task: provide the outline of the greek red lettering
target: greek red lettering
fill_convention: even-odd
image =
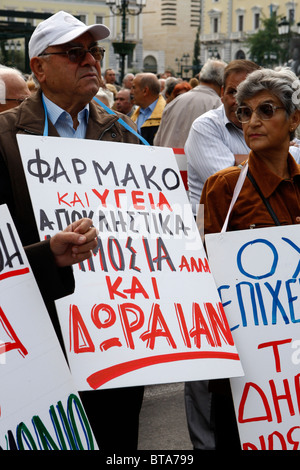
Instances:
[[[291,416],[295,415],[290,389],[289,384],[287,379],[284,379],[283,382],[285,393],[281,395],[278,395],[277,392],[274,380],[270,380],[269,382],[275,409],[277,420],[278,423],[282,422],[282,417],[279,405],[279,400],[286,400],[290,414]]]
[[[6,342],[0,343],[0,354],[3,354],[10,351],[15,350],[16,350],[24,357],[29,353],[18,337],[9,321],[1,307],[0,308],[0,322],[7,335],[8,335],[11,340],[11,342]]]
[[[122,194],[126,194],[126,190],[124,189],[117,189],[115,190],[114,191],[115,198],[116,204],[116,205],[119,209],[121,206],[120,199],[119,195]]]
[[[181,256],[181,263],[179,266],[180,271],[184,270],[185,269],[189,272],[206,272],[210,273],[210,269],[209,266],[208,261],[206,258],[203,260],[199,257],[197,261],[194,257],[190,257],[190,261],[187,260],[185,256]]]
[[[122,327],[125,338],[127,345],[130,349],[134,349],[135,347],[132,335],[132,333],[136,331],[142,327],[144,323],[144,313],[140,307],[132,303],[125,303],[119,306],[119,310]],[[128,315],[129,313],[133,315],[134,318],[132,322],[129,321]]]
[[[181,304],[177,303],[175,303],[175,309],[180,329],[181,334],[185,345],[186,347],[191,348],[191,344],[190,337],[188,332],[188,328],[186,322]]]
[[[115,324],[116,320],[116,315],[114,309],[110,305],[101,303],[92,307],[91,316],[93,322],[98,329],[102,329],[102,328],[106,329],[111,327]],[[118,337],[114,337],[106,340],[101,343],[99,347],[101,351],[106,351],[113,347],[121,347],[122,345]]]
[[[148,195],[151,208],[151,209],[155,209],[155,205],[154,200],[152,193],[149,193]]]
[[[300,430],[300,426],[294,426],[288,431],[287,435],[287,439],[288,443],[293,445],[293,449],[291,450],[298,450],[299,448],[299,437],[297,441],[295,441],[292,435],[293,435],[294,431],[299,430]]]
[[[204,316],[198,303],[193,303],[193,327],[190,332],[191,339],[194,338],[195,346],[200,349],[201,347],[201,338],[202,336],[206,337],[208,344],[215,347],[214,341],[208,326],[205,320]]]
[[[74,198],[71,202],[71,204],[74,208],[75,204],[79,204],[77,203],[82,204],[80,205],[84,208],[85,207],[81,200],[76,192],[74,192]]]
[[[112,282],[110,276],[106,276],[106,282],[110,298],[114,300],[116,295],[122,298],[126,298],[135,299],[137,294],[142,294],[143,298],[149,299],[149,295],[139,279],[135,275],[131,279],[131,284],[129,288],[124,288],[120,291],[119,288],[123,282],[123,278],[119,276],[114,282]],[[154,291],[155,298],[159,298],[156,281],[152,277],[152,284]]]
[[[171,213],[173,211],[171,206],[170,205],[168,201],[162,192],[161,193],[160,191],[159,196],[158,208],[162,210],[164,209],[164,205],[165,206],[170,210]]]
[[[122,277],[119,276],[114,282],[115,283],[111,283],[111,280],[109,276],[107,276],[105,277],[109,293],[110,299],[115,299],[115,296],[118,296],[122,298],[127,298],[127,297],[123,292],[119,291],[118,290],[118,289],[122,282]]]
[[[299,433],[300,426],[294,426],[286,432],[286,436],[277,430],[276,430],[265,436],[262,435],[258,436],[259,443],[255,444],[252,442],[245,442],[241,445],[243,450],[264,450],[262,451],[271,450],[299,450],[299,437],[294,439],[293,433]],[[288,445],[292,446],[290,449]]]
[[[134,208],[138,210],[143,210],[145,209],[144,198],[138,196],[143,196],[144,193],[141,191],[132,191],[132,200]]]
[[[258,349],[264,349],[262,348],[272,347],[273,349],[273,356],[274,354],[276,372],[278,373],[281,372],[281,366],[280,362],[279,349],[278,347],[279,345],[288,344],[292,342],[292,341],[291,337],[290,339],[269,342],[258,345]]]
[[[193,337],[197,349],[205,349],[205,344],[202,345],[202,337],[206,339],[206,344],[216,348],[220,347],[210,329],[212,327],[211,322],[207,320],[201,309],[199,304],[194,304],[190,312],[194,326],[189,332],[187,314],[180,303],[175,303],[173,315],[177,317],[177,322],[172,324],[173,333],[168,326],[168,320],[172,314],[168,308],[167,315],[162,310],[160,304],[153,302],[146,313],[139,305],[127,301],[117,305],[118,313],[111,304],[102,303],[94,305],[90,312],[92,325],[99,330],[105,329],[111,331],[111,337],[107,340],[107,333],[105,340],[99,341],[101,351],[113,347],[122,347],[123,339],[119,337],[122,328],[127,347],[134,349],[139,341],[143,341],[147,348],[154,349],[158,337],[165,338],[171,348],[175,349],[179,346],[174,339],[173,334],[177,329],[177,336],[182,337],[182,343],[191,350]],[[94,331],[89,332],[85,321],[76,305],[70,305],[70,346],[75,353],[90,352],[95,352],[96,337]],[[141,296],[147,300],[153,292],[159,297],[157,289],[147,291],[138,279],[134,275],[129,284],[129,288],[123,288],[123,279],[119,275],[113,283],[108,275],[106,281],[111,300],[119,298],[133,300]],[[133,333],[140,330],[134,341]],[[147,327],[144,321],[147,317]]]
[[[106,202],[107,197],[109,193],[109,190],[107,189],[102,193],[104,194],[100,194],[96,189],[92,189],[92,192],[99,198],[101,202],[104,207],[107,207]]]
[[[142,294],[144,298],[148,299],[149,297],[148,293],[146,291],[141,283],[138,279],[137,277],[133,276],[132,278],[131,287],[128,289],[124,289],[123,293],[127,293],[129,294],[131,299],[135,299],[136,295],[138,294]]]
[[[140,337],[143,341],[146,341],[147,347],[153,350],[155,346],[156,338],[159,337],[166,337],[167,341],[172,348],[176,349],[177,347],[169,329],[160,308],[159,304],[153,304],[149,320],[148,329],[147,331],[143,333]],[[158,328],[158,324],[159,324],[161,328]]]
[[[245,385],[242,396],[240,401],[238,413],[238,423],[244,423],[258,421],[267,421],[272,422],[272,415],[270,407],[266,396],[262,389],[256,384],[252,382],[245,383]],[[259,398],[265,410],[266,414],[264,415],[245,418],[244,416],[247,399],[250,391],[254,391],[253,390],[257,392]],[[256,410],[258,407],[256,405]]]
[[[276,431],[274,432],[268,436],[268,449],[270,450],[274,450],[274,439],[275,437],[278,438],[279,442],[280,442],[281,450],[287,450],[287,447],[286,442],[284,437],[280,432]]]
[[[70,350],[72,347],[72,337],[73,339],[73,349],[75,353],[90,352],[95,352],[95,347],[82,317],[77,306],[72,304],[70,307]]]
[[[111,327],[114,324],[116,320],[116,315],[114,310],[110,305],[101,303],[92,307],[91,316],[93,322],[98,329]],[[104,313],[103,312],[105,313],[106,317],[103,322],[100,318],[100,314]]]
[[[68,195],[68,193],[66,193],[62,195],[61,196],[59,192],[57,193],[58,199],[58,204],[60,205],[64,204],[70,207],[71,207],[71,203],[70,205],[65,199]]]
[[[152,288],[153,286],[154,295],[156,299],[159,299],[160,297],[157,284],[156,278],[152,277],[151,276]]]
[[[295,390],[297,401],[298,409],[299,414],[300,412],[300,374],[297,374],[294,378]]]
[[[210,325],[214,338],[214,344],[218,346],[222,345],[221,336],[227,344],[232,345],[234,344],[229,325],[221,301],[216,306],[216,310],[211,303],[204,303],[204,307],[208,317]]]

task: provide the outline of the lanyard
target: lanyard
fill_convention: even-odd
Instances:
[[[119,118],[118,121],[124,127],[129,131],[136,136],[146,145],[150,145],[143,137],[131,128],[123,119]],[[110,114],[116,115],[114,112],[98,99],[99,98],[94,97],[93,99],[101,106]]]
[[[43,95],[42,93],[42,101],[44,109],[45,115],[45,122],[44,127],[43,136],[48,136],[48,116],[47,107],[46,107]]]
[[[136,136],[146,145],[150,145],[145,139],[131,128],[125,121],[120,118],[119,117],[118,122],[124,127]],[[42,101],[44,109],[45,115],[45,122],[44,127],[43,136],[48,136],[48,114],[46,105],[44,99],[43,94],[42,96]],[[94,96],[94,100],[101,106],[110,114],[116,115],[114,112],[103,103],[95,97]]]
[[[245,180],[248,170],[248,160],[245,165],[242,168],[238,179],[235,187],[233,195],[227,215],[222,228],[221,233],[222,233],[226,232],[230,215],[230,214],[235,203],[238,197]]]

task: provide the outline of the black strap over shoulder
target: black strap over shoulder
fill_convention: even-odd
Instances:
[[[257,183],[252,175],[248,169],[247,176],[262,199],[268,210],[275,223],[275,225],[279,226],[281,225],[278,219],[269,202],[264,196],[261,191]]]

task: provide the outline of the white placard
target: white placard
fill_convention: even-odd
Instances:
[[[0,206],[0,384],[0,445],[3,450],[76,450],[97,448],[91,429],[48,314],[10,215],[6,206]]]
[[[117,387],[142,384],[163,383],[206,378],[237,376],[243,373],[240,363],[187,198],[172,149],[86,140],[17,136],[41,239],[64,227],[70,222],[84,216],[91,217],[99,232],[98,248],[91,260],[75,268],[76,288],[75,294],[58,302],[59,315],[71,369],[79,390]]]
[[[231,232],[206,236],[206,244],[211,268],[216,281],[246,376],[232,379],[231,383],[242,448],[246,450],[299,450],[300,434],[299,416],[300,410],[300,377],[299,373],[300,353],[300,291],[299,280],[300,226],[289,226]]]

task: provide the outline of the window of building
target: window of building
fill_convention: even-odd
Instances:
[[[292,24],[294,24],[295,16],[295,12],[293,8],[290,8],[288,11],[288,21]]]
[[[219,29],[219,23],[218,18],[213,18],[213,33],[218,33]]]
[[[244,15],[239,15],[238,18],[238,31],[241,32],[244,30]]]
[[[78,15],[79,20],[86,24],[86,19],[87,21],[86,15]]]

